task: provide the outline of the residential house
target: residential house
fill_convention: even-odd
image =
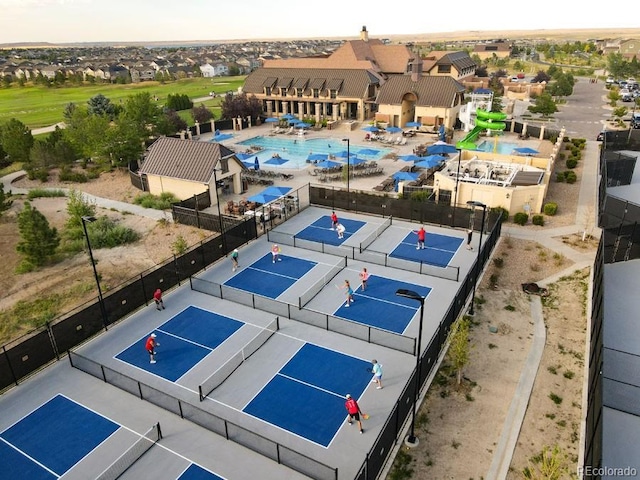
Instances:
[[[151,81],[155,79],[156,71],[152,67],[148,66],[133,66],[135,67],[130,67],[129,72],[133,83],[137,83],[145,81]]]
[[[492,59],[492,58],[501,59],[509,58],[511,54],[512,46],[510,43],[502,41],[496,41],[498,42],[484,43],[475,45],[472,55],[477,55],[481,60]]]
[[[634,57],[640,60],[640,39],[636,38],[637,39],[633,39],[625,40],[621,41],[619,45],[619,52],[625,59],[630,60]]]
[[[208,63],[200,66],[199,67],[203,77],[207,78],[211,78],[216,76],[216,70],[214,66]]]
[[[434,76],[447,76],[455,79],[461,82],[474,77],[477,66],[466,51],[458,51],[454,52],[448,51],[432,51],[426,56],[422,58],[422,70],[425,75]]]
[[[223,184],[236,194],[242,193],[241,172],[246,169],[243,163],[236,157],[234,152],[221,144],[210,142],[204,142],[165,137],[160,137],[147,150],[143,161],[138,173],[145,177],[151,194],[158,195],[166,192],[175,195],[178,199],[183,200],[208,191],[212,205],[216,205],[219,196],[216,192],[215,180],[219,181],[218,188]]]

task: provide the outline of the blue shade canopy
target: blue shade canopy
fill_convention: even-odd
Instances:
[[[393,174],[393,179],[399,181],[415,181],[420,175],[421,174],[410,172],[404,172],[400,171]]]
[[[379,129],[376,127],[372,125],[368,125],[370,126],[363,127],[362,130],[370,132],[377,132]]]
[[[328,154],[316,153],[311,153],[306,159],[312,162],[317,161],[323,161],[328,159]]]
[[[242,152],[240,153],[236,153],[236,157],[240,160],[243,161],[253,156],[252,155],[252,154]]]
[[[213,140],[215,141],[213,142],[219,142],[233,138],[233,135],[231,134],[220,134],[215,136],[214,136]]]
[[[429,155],[431,156],[424,157],[419,161],[414,164],[415,167],[420,168],[432,168],[440,164],[445,158],[441,156],[435,155]]]
[[[404,155],[397,157],[403,161],[414,162],[420,161],[424,158],[414,154],[406,154],[408,155]]]
[[[402,131],[402,128],[393,126],[390,126],[385,129],[387,133],[398,133]]]
[[[373,149],[362,149],[357,152],[358,155],[370,156],[377,155],[381,152],[379,150]]]
[[[294,115],[288,113],[284,115],[280,118],[283,119],[288,120],[296,118]]]
[[[265,195],[262,193],[260,193],[247,198],[248,201],[263,204],[269,203],[278,199],[279,197],[280,196]]]
[[[411,121],[413,122],[409,122],[404,126],[409,128],[414,127],[418,127],[422,126],[421,122]]]
[[[335,157],[344,158],[348,157],[347,156],[351,157],[355,157],[357,153],[353,152],[348,152],[345,150],[338,152],[335,155]]]
[[[273,157],[266,161],[265,160],[265,164],[276,165],[281,165],[284,163],[288,162],[289,160],[284,158],[278,157]]]
[[[297,123],[296,123],[295,127],[298,128],[310,128],[311,125],[305,122],[301,121]]]
[[[536,150],[528,147],[518,147],[520,148],[514,148],[516,149],[512,150],[518,154],[525,155],[535,155],[539,153],[540,152]]]
[[[278,118],[274,117],[268,117],[270,118],[266,118],[264,122],[267,123],[276,123],[280,121]]]
[[[264,190],[260,193],[267,195],[270,195],[281,196],[286,194],[292,190],[292,187],[272,186],[270,186]]]
[[[316,164],[315,167],[320,168],[334,168],[339,167],[346,164],[340,163],[342,162],[337,162],[330,160],[325,160]]]
[[[453,153],[457,153],[457,150],[455,146],[442,142],[437,142],[432,145],[427,147],[427,153],[430,155],[436,154],[437,155]]]
[[[353,157],[349,158],[349,162],[348,163],[352,166],[361,164],[367,162],[367,160],[355,157],[356,156],[351,156]]]

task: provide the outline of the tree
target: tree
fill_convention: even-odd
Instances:
[[[544,71],[541,70],[537,72],[536,76],[532,79],[532,83],[541,83],[543,82],[548,83],[551,79],[550,75],[548,74]]]
[[[152,98],[150,93],[146,92],[142,92],[127,98],[125,102],[124,109],[119,119],[128,122],[129,126],[134,129],[137,136],[141,143],[150,136],[154,135],[158,120],[162,114],[162,111]]]
[[[538,113],[545,117],[549,116],[558,111],[557,105],[549,93],[545,92],[535,99],[535,105],[529,106],[528,110],[533,113]]]
[[[460,385],[462,381],[464,367],[466,366],[469,360],[470,349],[469,338],[469,329],[470,325],[468,319],[464,317],[454,323],[449,333],[449,348],[447,354],[456,372],[457,378],[457,384]]]
[[[110,120],[108,117],[99,115],[89,115],[87,109],[77,106],[69,110],[71,117],[66,119],[66,127],[64,131],[65,138],[72,146],[75,151],[82,157],[86,159],[94,159],[98,160],[104,157],[104,153],[108,130],[110,129]]]
[[[29,270],[42,265],[54,254],[60,242],[58,233],[55,227],[50,227],[49,223],[44,215],[35,208],[32,208],[30,202],[25,202],[24,209],[18,214],[18,226],[21,238],[16,247],[17,252],[23,256],[22,269]]]
[[[227,119],[239,117],[244,118],[248,116],[252,118],[256,118],[262,114],[262,103],[254,96],[248,97],[245,93],[238,95],[233,95],[229,93],[225,97],[221,104],[222,112],[222,118],[227,118]]]
[[[29,154],[34,142],[31,132],[23,123],[13,118],[0,128],[0,143],[12,162],[28,162],[29,158]]]
[[[476,77],[486,77],[490,76],[488,74],[487,67],[483,65],[484,66],[481,66],[477,67],[475,73]]]
[[[214,118],[214,113],[207,109],[205,105],[200,105],[200,106],[192,108],[191,113],[192,117],[194,121],[202,124]]]
[[[184,94],[168,94],[167,100],[166,107],[171,110],[178,111],[187,110],[193,108],[193,103],[190,99],[188,95]]]
[[[11,190],[7,193],[4,192],[4,185],[1,181],[0,184],[0,215],[1,217],[2,213],[10,208],[13,202],[10,198],[11,196]]]
[[[87,105],[88,103],[87,112],[90,115],[94,115],[105,116],[112,120],[115,116],[117,112],[116,107],[110,100],[102,94],[98,94],[88,100]]]
[[[181,118],[176,111],[169,109],[165,109],[163,116],[159,120],[157,127],[157,133],[161,135],[173,135],[179,132],[187,129],[187,125],[186,121]]]

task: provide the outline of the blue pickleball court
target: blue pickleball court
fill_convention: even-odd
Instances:
[[[223,478],[203,468],[196,464],[192,463],[178,478],[177,480],[223,480]]]
[[[119,425],[62,395],[57,395],[20,420],[0,434],[0,456],[3,460],[0,470],[0,479],[15,480],[43,480],[56,479],[64,474],[119,429]]]
[[[345,421],[347,415],[344,405],[347,392],[358,400],[371,381],[370,362],[312,344],[306,343],[244,408],[244,412],[325,447],[329,445]]]
[[[343,243],[367,223],[365,222],[348,219],[343,219],[339,218],[339,222],[346,228],[342,239],[339,239],[336,231],[332,229],[331,218],[325,215],[321,217],[313,223],[296,234],[295,237],[301,239],[316,242],[339,246]]]
[[[424,249],[417,250],[417,234],[412,232],[407,235],[389,255],[389,256],[420,263],[420,262],[441,267],[447,267],[460,246],[464,242],[462,238],[427,232]]]
[[[150,358],[145,349],[145,343],[148,335],[138,340],[126,349],[115,356],[115,358],[155,374],[170,381],[175,382],[234,333],[243,326],[243,322],[193,306],[189,306],[153,331],[157,335],[156,339],[160,345],[156,350],[156,364],[150,364]]]
[[[297,281],[309,272],[318,263],[311,261],[286,255],[280,255],[281,261],[273,262],[271,252],[264,256],[249,266],[240,270],[232,277],[224,283],[224,285],[253,293],[270,298],[276,298],[289,288]]]
[[[398,296],[394,293],[399,289],[406,289],[414,291],[424,297],[429,295],[432,288],[378,276],[370,275],[366,291],[362,291],[359,284],[354,290],[354,301],[348,308],[345,301],[334,313],[335,316],[399,334],[404,332],[419,309],[421,305],[413,300]]]

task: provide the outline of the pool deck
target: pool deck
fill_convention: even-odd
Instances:
[[[366,132],[359,129],[350,131],[345,124],[335,129],[309,130],[303,138],[310,139],[321,138],[337,140],[348,138],[351,145],[365,146],[373,149],[380,148],[388,149],[399,156],[413,153],[414,148],[419,145],[429,145],[438,140],[437,135],[420,133],[413,137],[407,137],[406,145],[396,145],[382,144],[378,142],[365,140]],[[384,180],[412,163],[393,158],[384,158],[377,161],[378,165],[384,169],[384,173],[376,176],[353,178],[349,181],[351,190],[370,191]],[[246,150],[246,146],[238,143],[257,136],[268,136],[274,127],[268,123],[259,126],[255,126],[239,131],[233,132],[233,138],[221,143],[237,152],[242,152]],[[291,169],[277,168],[276,171],[293,175],[293,179],[276,181],[275,185],[291,187],[297,189],[309,183],[317,183],[316,177],[310,176],[308,168],[298,169]],[[531,138],[527,140],[519,140],[516,134],[505,133],[502,141],[533,148],[541,152],[545,144],[550,145],[550,143]],[[237,202],[263,190],[265,186],[257,185],[250,185],[248,191],[243,194],[225,194],[221,203],[231,200]],[[346,183],[339,181],[322,184],[326,186],[344,187]],[[200,135],[199,141],[210,141],[213,137],[213,133]],[[276,134],[280,137],[293,140],[306,141],[296,136],[290,136],[283,134]],[[466,133],[455,131],[453,143],[461,139]]]

